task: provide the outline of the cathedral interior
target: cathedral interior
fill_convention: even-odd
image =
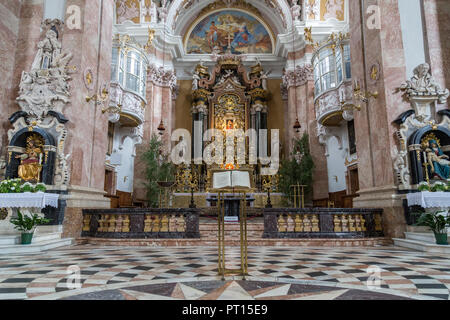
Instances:
[[[249,256],[283,247],[292,256],[301,254],[294,249],[328,248],[316,254],[337,250],[391,249],[412,258],[409,250],[417,250],[417,255],[438,254],[449,260],[450,250],[444,243],[434,243],[434,233],[447,235],[450,218],[438,232],[418,218],[416,213],[448,212],[450,205],[450,116],[448,101],[450,85],[450,0],[20,0],[14,1],[0,0],[1,73],[0,82],[0,208],[0,255],[21,252],[24,256],[60,247],[76,251],[89,245],[107,260],[106,248],[135,247],[134,259],[144,247],[158,248],[167,255],[177,254],[177,247],[190,247],[200,256],[204,250],[219,259],[218,273],[224,278],[230,271],[225,253],[240,250],[239,275],[253,275]],[[19,246],[20,233],[11,225],[18,213],[43,216],[30,247]],[[426,292],[419,287],[402,287],[384,283],[387,289],[403,291],[391,297],[449,298],[450,283],[446,279]],[[18,294],[17,298],[46,298],[45,293],[27,289],[25,296]],[[183,298],[197,298],[194,284],[183,288]],[[5,291],[0,273],[0,298],[17,297]],[[259,297],[241,283],[232,283],[251,297]],[[130,296],[152,299],[127,287]],[[211,269],[191,272],[212,276]],[[341,297],[360,294],[349,289]],[[219,298],[204,290],[204,298]],[[62,252],[49,250],[52,259]],[[338,297],[329,292],[323,299]]]

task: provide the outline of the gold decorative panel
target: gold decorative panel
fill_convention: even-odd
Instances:
[[[344,21],[345,17],[345,0],[321,0],[321,6],[320,10],[321,18],[322,21],[325,21],[329,19],[336,19],[340,21]]]
[[[118,24],[121,24],[126,21],[131,21],[135,23],[140,23],[140,5],[139,0],[118,0],[116,3],[116,20]]]

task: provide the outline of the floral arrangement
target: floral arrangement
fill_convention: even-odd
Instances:
[[[437,182],[436,182],[432,185],[431,190],[433,192],[446,192],[447,190],[447,184],[439,181]]]
[[[46,190],[46,186],[42,183],[32,184],[28,182],[24,182],[20,179],[12,179],[10,180],[5,180],[1,182],[0,183],[0,193],[24,193],[28,192],[32,193],[41,192],[45,192]]]
[[[427,182],[423,182],[419,183],[418,190],[421,192],[426,192],[424,191],[431,192],[450,192],[450,179],[445,182],[441,181],[437,181],[432,184],[428,184]]]
[[[421,192],[427,191],[431,191],[431,189],[428,183],[426,182],[421,182],[420,184],[419,182],[418,190]]]

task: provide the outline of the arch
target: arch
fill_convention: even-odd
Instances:
[[[224,52],[229,43],[235,51],[234,43],[238,43],[235,32],[241,31],[244,37],[241,37],[243,42],[248,41],[248,43],[256,46],[257,42],[260,46],[259,52],[245,52],[248,53],[254,53],[273,54],[275,45],[275,37],[273,32],[269,25],[259,17],[252,13],[238,8],[223,8],[211,11],[197,18],[190,26],[186,34],[183,42],[186,53],[209,54],[213,52],[212,48],[206,45],[208,41],[207,37],[208,33],[215,24],[216,34],[218,38],[216,42]],[[193,41],[197,41],[201,40],[204,47],[198,48],[202,52],[192,52],[193,48],[198,44]],[[226,31],[219,27],[224,25],[231,26],[235,27]],[[229,36],[235,34],[233,42],[225,36],[225,32]],[[252,31],[248,28],[252,24]],[[270,38],[270,45],[266,42]]]
[[[24,128],[17,132],[11,140],[8,148],[9,154],[6,170],[6,179],[18,178],[18,169],[21,161],[15,157],[21,153],[16,149],[25,147],[27,138],[33,134],[38,134],[45,140],[44,147],[45,157],[42,163],[41,182],[47,185],[52,185],[53,183],[54,172],[56,157],[56,143],[54,137],[46,131],[38,127],[34,127],[31,131],[29,128]]]
[[[293,20],[290,10],[290,6],[287,0],[248,0],[247,3],[259,10],[262,15],[262,17],[273,29],[276,33],[284,33],[292,28],[293,24]],[[214,0],[203,0],[199,1],[191,0],[174,0],[170,6],[167,18],[167,24],[177,34],[187,33],[186,26],[190,26],[192,22],[192,18],[198,16],[202,10],[218,1]],[[227,9],[233,9],[238,6],[232,4]]]
[[[31,132],[29,128],[24,128],[17,132],[11,140],[10,144],[8,145],[12,146],[16,146],[25,145],[26,140],[27,136],[28,136],[33,133],[37,133],[43,137],[45,141],[45,145],[48,146],[56,146],[55,138],[46,131],[38,127],[34,127],[32,131]]]

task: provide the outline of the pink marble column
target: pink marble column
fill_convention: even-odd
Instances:
[[[438,84],[446,88],[450,88],[450,73],[449,75],[450,66],[450,1],[446,0],[423,0],[424,10],[424,21],[426,32],[426,41],[428,45],[428,54],[430,61],[431,71]],[[440,104],[437,111],[446,109],[448,108],[448,104]]]
[[[71,184],[100,190],[104,189],[105,157],[107,149],[107,134],[108,118],[106,114],[102,114],[102,105],[95,105],[94,100],[87,104],[86,97],[100,92],[102,87],[109,86],[112,46],[113,0],[104,0],[101,14],[100,9],[101,1],[73,0],[67,0],[67,6],[78,5],[82,11],[81,30],[66,28],[63,35],[63,50],[72,52],[74,56],[70,64],[78,67],[71,83],[72,91],[71,104],[65,108],[65,113],[69,121],[69,137],[66,152],[71,154]],[[90,68],[94,75],[94,89],[90,90],[86,87],[83,73]],[[102,15],[100,33],[99,30],[100,16]]]
[[[360,1],[350,1],[350,14],[353,18],[350,21],[353,81],[357,79],[361,83],[362,91],[379,92],[379,97],[375,99],[371,98],[368,104],[362,103],[362,110],[355,113],[355,125],[358,153],[359,180],[360,184],[359,198],[354,201],[356,207],[385,207],[385,231],[388,236],[403,236],[405,225],[400,199],[395,196],[397,190],[393,162],[397,149],[395,135],[397,129],[392,122],[402,113],[410,109],[410,105],[402,100],[402,94],[395,91],[406,78],[406,70],[398,4],[396,0],[388,0],[380,2],[375,0],[365,1],[364,13],[368,5],[379,5],[381,10],[381,29],[368,29],[365,23],[361,26],[360,6]],[[370,79],[370,71],[373,65],[379,65],[379,80]],[[362,41],[361,27],[364,31],[365,40]]]
[[[104,198],[105,163],[107,149],[108,115],[102,113],[103,105],[97,105],[94,98],[90,103],[86,102],[86,97],[100,93],[103,87],[109,88],[112,50],[112,30],[114,6],[114,0],[67,0],[66,6],[75,5],[81,7],[81,30],[65,28],[62,37],[62,50],[73,53],[73,58],[69,64],[77,69],[70,82],[71,88],[71,102],[65,107],[64,112],[69,121],[67,125],[68,131],[65,153],[70,155],[68,162],[71,174],[68,199],[64,222],[64,236],[80,236],[82,221],[82,209],[96,207],[103,208],[111,206],[108,198]],[[93,88],[89,90],[85,83],[84,74],[89,68],[93,74]]]
[[[295,138],[301,138],[304,133],[309,134],[310,150],[315,166],[313,177],[313,199],[320,199],[329,197],[327,163],[324,146],[319,143],[317,132],[317,123],[315,114],[314,97],[314,83],[311,79],[310,71],[305,71],[304,67],[295,69],[297,70],[294,74],[289,70],[285,76],[285,85],[288,78],[295,79],[288,85],[288,102],[286,114],[287,122],[286,142],[289,146],[289,153],[292,153],[292,140]],[[297,116],[301,126],[300,133],[296,133],[293,129]]]
[[[173,129],[172,118],[173,114],[172,109],[172,89],[169,87],[155,84],[149,81],[147,84],[147,103],[145,115],[143,142],[136,147],[136,156],[134,174],[134,197],[138,199],[145,199],[146,195],[145,182],[146,184],[145,171],[146,169],[145,164],[142,160],[142,155],[147,149],[150,141],[153,134],[159,135],[158,128],[162,119],[165,129],[162,139],[164,144],[165,152],[170,151],[170,136]]]
[[[1,59],[0,68],[1,75],[0,80],[0,107],[4,115],[0,120],[0,131],[2,148],[0,150],[4,154],[7,141],[7,132],[10,127],[8,117],[13,113],[20,110],[15,100],[18,95],[21,76],[23,71],[31,69],[31,65],[37,51],[37,44],[40,39],[40,27],[43,16],[43,0],[29,1],[14,1],[0,0],[0,39],[1,43],[0,56]]]

